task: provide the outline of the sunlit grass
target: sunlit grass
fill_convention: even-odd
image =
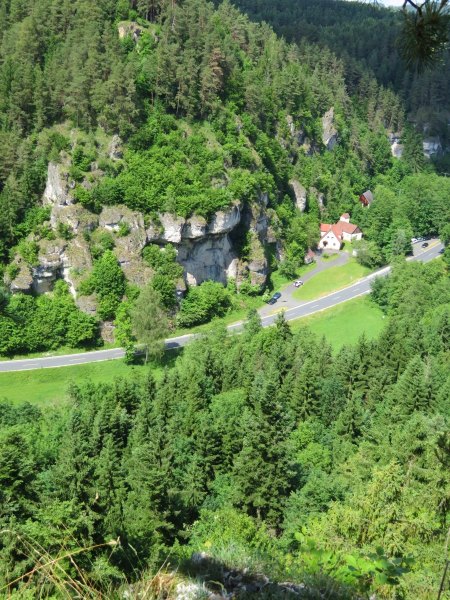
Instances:
[[[292,321],[290,324],[293,331],[307,327],[320,336],[324,336],[334,349],[338,349],[344,345],[356,343],[363,333],[369,339],[375,339],[383,329],[385,322],[385,316],[378,306],[367,296],[356,298],[310,316]]]

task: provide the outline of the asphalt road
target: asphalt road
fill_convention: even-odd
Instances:
[[[6,361],[0,361],[0,372],[20,371],[47,368],[62,367],[121,358],[124,356],[124,350],[117,348],[68,355]],[[287,321],[305,317],[363,295],[370,293],[372,279],[378,276],[386,276],[391,268],[386,267],[345,288],[318,299],[301,303],[294,307],[283,311]],[[419,260],[427,262],[439,256],[439,250],[444,246],[437,240],[430,240],[428,248],[422,249],[420,244],[416,244],[414,248],[414,256],[407,260]],[[170,349],[182,347],[200,335],[188,334],[183,336],[172,338],[166,340],[166,347]],[[275,305],[273,314],[261,317],[263,327],[272,325],[283,308],[278,309]],[[239,332],[243,326],[243,321],[230,325],[227,329],[231,332]]]

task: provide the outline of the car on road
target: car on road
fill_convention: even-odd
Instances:
[[[273,294],[272,298],[276,300],[277,300],[281,297],[281,293],[279,292],[275,292],[277,293]]]
[[[277,301],[278,300],[273,297],[271,297],[266,303],[270,305],[272,305],[276,303]]]
[[[439,254],[444,254],[445,250],[445,248],[441,248],[439,251]]]
[[[297,280],[294,282],[294,286],[297,288],[303,285],[304,282],[301,280]]]
[[[425,248],[429,246],[429,243],[428,242],[424,242],[421,246],[423,248]]]

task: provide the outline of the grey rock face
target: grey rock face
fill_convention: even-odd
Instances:
[[[328,150],[330,150],[337,144],[338,138],[337,131],[334,124],[334,109],[333,107],[328,111],[326,112],[322,118],[322,141]]]
[[[307,201],[307,193],[306,188],[303,187],[298,180],[292,178],[289,183],[294,193],[296,206],[302,213],[305,210]]]
[[[92,270],[92,259],[88,234],[96,230],[112,233],[114,241],[114,252],[128,280],[136,285],[143,286],[152,278],[153,270],[142,260],[142,251],[148,243],[163,245],[172,243],[177,251],[177,259],[184,269],[184,279],[177,283],[177,293],[180,298],[186,290],[186,284],[197,285],[206,280],[215,280],[225,284],[230,277],[235,278],[238,285],[245,279],[256,285],[262,285],[266,282],[268,267],[263,245],[268,241],[268,194],[262,192],[252,205],[248,205],[243,209],[241,202],[236,201],[228,208],[217,212],[208,220],[196,214],[187,219],[167,213],[161,213],[154,222],[146,223],[142,214],[120,205],[104,207],[99,215],[94,214],[73,200],[67,174],[67,165],[49,163],[47,183],[43,199],[44,203],[51,206],[50,224],[56,233],[61,224],[70,228],[74,237],[68,240],[40,241],[39,265],[32,270],[23,264],[12,288],[18,291],[29,291],[33,289],[38,293],[44,293],[51,290],[56,279],[62,277],[67,283],[80,308],[89,313],[96,313],[96,295],[77,298],[76,289]],[[251,235],[251,246],[247,261],[240,260],[235,249],[235,230],[242,223]],[[110,158],[119,158],[121,139],[113,136],[109,148]]]
[[[49,205],[55,205],[64,206],[73,204],[74,200],[70,192],[70,185],[68,180],[68,176],[62,165],[50,162],[48,166],[48,169],[46,186],[43,197],[43,203]]]
[[[53,228],[56,229],[60,223],[69,226],[73,233],[77,234],[80,233],[92,231],[98,226],[98,216],[92,213],[79,204],[66,205],[62,206],[57,204],[52,207],[51,219],[50,221]]]
[[[424,138],[423,143],[423,151],[425,156],[430,159],[433,156],[439,156],[442,152],[442,145],[439,137],[427,137],[429,138]]]
[[[14,264],[15,264],[19,267],[19,271],[15,278],[9,283],[10,289],[12,293],[27,293],[31,292],[33,284],[33,279],[31,270],[29,266],[21,259],[17,259]]]
[[[225,284],[227,279],[227,272],[232,266],[233,261],[237,258],[233,250],[231,242],[228,235],[207,238],[199,242],[190,242],[186,240],[183,244],[179,246],[177,259],[184,268],[186,280],[189,285],[197,285],[207,280],[212,280],[221,282]]]
[[[41,240],[38,260],[40,264],[32,269],[33,282],[32,286],[35,293],[42,294],[51,291],[51,290],[56,279],[62,276],[63,258],[67,242],[60,240],[50,241],[52,240]]]
[[[123,158],[123,153],[122,140],[117,134],[112,137],[108,150],[108,154],[110,159],[114,160],[118,160]]]

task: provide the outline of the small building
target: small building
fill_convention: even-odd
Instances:
[[[324,249],[331,250],[340,250],[342,243],[342,237],[340,231],[336,227],[336,225],[328,224],[320,224],[321,238],[318,244],[318,248],[322,250]]]
[[[306,265],[311,264],[315,261],[315,253],[311,250],[313,249],[308,248],[308,252],[306,254],[304,258],[304,262]]]
[[[338,222],[334,224],[321,224],[320,226],[321,238],[318,244],[319,249],[338,250],[342,247],[342,242],[347,241],[351,242],[362,239],[362,232],[358,226],[350,222],[350,216],[348,213],[344,213],[340,218]]]
[[[366,190],[363,194],[360,195],[359,200],[360,201],[362,205],[367,207],[370,206],[373,201],[373,195],[371,191],[370,190]]]

